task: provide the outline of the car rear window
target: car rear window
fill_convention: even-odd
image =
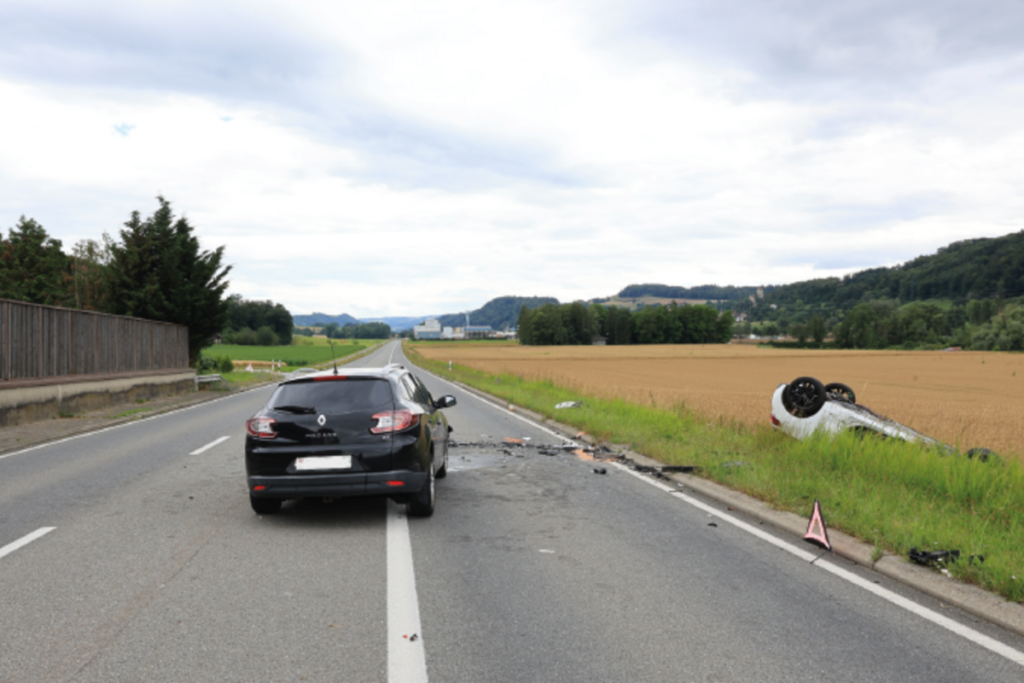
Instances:
[[[270,400],[268,407],[274,409],[279,406],[304,407],[313,409],[318,413],[334,414],[352,412],[358,410],[375,408],[382,405],[390,405],[393,401],[391,387],[387,379],[356,379],[351,378],[344,380],[318,381],[306,381],[281,385]]]

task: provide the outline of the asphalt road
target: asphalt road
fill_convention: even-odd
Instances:
[[[618,467],[603,474],[568,452],[553,456],[503,445],[504,437],[528,438],[530,444],[559,444],[559,437],[423,373],[433,395],[454,394],[460,403],[446,412],[455,430],[449,477],[438,482],[438,511],[429,519],[405,519],[403,508],[382,500],[288,502],[279,515],[257,517],[248,506],[242,453],[245,419],[265,403],[271,387],[0,458],[0,681],[567,681],[1022,681],[1024,669],[1011,654],[1024,652],[1024,640],[852,565],[829,561],[1012,650],[1001,655],[716,517]],[[401,354],[394,343],[360,362],[375,366]]]

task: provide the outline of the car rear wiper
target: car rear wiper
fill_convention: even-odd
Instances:
[[[309,407],[290,405],[286,405],[282,406],[274,406],[274,410],[294,413],[299,414],[313,414],[317,411],[313,407]]]

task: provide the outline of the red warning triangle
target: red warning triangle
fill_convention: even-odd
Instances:
[[[813,511],[809,523],[808,528],[803,538],[807,541],[825,550],[831,551],[832,548],[828,538],[826,526],[823,520],[820,505],[818,499],[815,499]]]

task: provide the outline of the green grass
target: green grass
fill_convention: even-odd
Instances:
[[[268,346],[216,345],[203,350],[203,355],[207,357],[220,357],[225,356],[233,360],[282,361],[289,367],[301,367],[331,361],[332,351],[330,345],[325,344],[306,344],[287,346]],[[360,340],[353,344],[350,339],[340,343],[335,340],[334,355],[339,359],[358,352],[377,342],[370,340]]]
[[[140,409],[135,409],[124,411],[113,416],[115,419],[129,416],[151,411],[153,408],[138,408]]]
[[[512,375],[495,376],[457,365],[449,372],[447,362],[424,360],[408,344],[405,351],[416,364],[447,378],[452,378],[584,431],[601,440],[625,445],[667,464],[698,465],[702,476],[761,499],[778,508],[809,517],[814,499],[820,499],[827,524],[859,538],[879,549],[906,555],[909,548],[961,550],[961,560],[948,568],[953,575],[1019,602],[1024,601],[1024,466],[1017,460],[983,463],[900,441],[852,434],[798,441],[765,425],[757,427],[704,418],[681,405],[654,407],[590,397],[548,381],[523,381]],[[581,409],[555,410],[553,406],[562,401],[584,401]],[[984,555],[984,563],[969,563],[969,555]]]

